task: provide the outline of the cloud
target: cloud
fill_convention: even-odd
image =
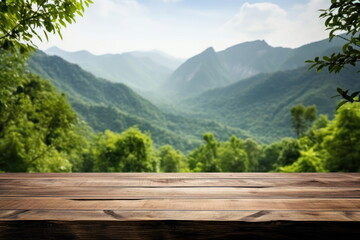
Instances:
[[[233,5],[226,5],[223,0],[216,0],[221,5],[211,6],[210,1],[206,1],[207,7],[192,7],[188,4],[171,4],[178,0],[97,0],[85,12],[84,17],[78,17],[76,24],[72,24],[62,30],[63,40],[56,36],[50,36],[50,43],[38,43],[42,49],[55,45],[69,51],[85,49],[97,54],[106,53],[116,53],[135,50],[158,49],[180,57],[189,57],[212,45],[217,51],[245,41],[261,39],[266,41],[273,46],[297,47],[301,45],[327,37],[328,33],[324,31],[323,21],[318,18],[319,13],[318,9],[328,8],[328,0],[302,0],[302,4],[290,3],[283,5],[276,4],[264,1],[260,3],[243,3],[238,5],[239,9],[235,15],[233,11]],[[167,1],[166,6],[159,7],[159,3],[165,5],[164,1]]]
[[[253,4],[245,3],[241,7],[239,12],[228,21],[225,25],[231,28],[236,31],[240,31],[244,33],[253,34],[258,34],[269,33],[275,30],[281,26],[283,22],[287,17],[287,12],[281,8],[277,5],[272,3],[257,3]]]
[[[306,43],[324,38],[328,35],[324,30],[323,20],[319,19],[319,9],[328,7],[328,0],[309,0],[307,3],[295,5],[289,9],[285,9],[274,3],[265,2],[252,4],[248,3],[244,3],[237,14],[235,15],[223,25],[223,30],[228,34],[236,38],[238,42],[259,39],[263,39],[273,45],[278,46],[297,47]]]
[[[142,14],[146,12],[146,8],[135,0],[102,0],[100,1],[94,1],[94,4],[90,6],[89,10],[88,8],[89,15],[98,15],[102,17],[107,17],[112,15],[116,15],[119,17],[127,17],[134,16]]]

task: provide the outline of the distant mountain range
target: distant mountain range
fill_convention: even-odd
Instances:
[[[225,67],[221,60],[214,50],[213,48],[209,48],[200,54],[193,57],[188,60],[183,64],[171,75],[166,83],[162,87],[162,92],[169,96],[174,95],[180,95],[184,96],[193,95],[203,92],[209,89],[224,86],[232,83],[231,77]]]
[[[71,63],[77,64],[83,69],[92,73],[98,77],[104,78],[112,82],[123,83],[131,87],[135,90],[144,91],[150,91],[155,89],[163,83],[163,81],[167,79],[175,68],[176,68],[182,63],[182,59],[177,59],[159,51],[141,52],[131,52],[120,54],[114,54],[94,55],[87,51],[67,52],[53,46],[45,51],[49,55],[56,55]]]
[[[316,105],[320,113],[333,115],[337,100],[329,97],[336,94],[336,88],[360,90],[359,75],[354,69],[348,69],[338,74],[330,74],[325,72],[308,71],[305,60],[338,51],[344,41],[336,37],[330,44],[327,39],[305,45],[295,49],[272,47],[263,41],[257,41],[242,43],[218,52],[211,47],[181,64],[176,61],[170,61],[171,57],[160,53],[134,52],[117,55],[106,55],[96,56],[84,51],[73,53],[68,53],[55,48],[47,51],[62,57],[50,56],[40,52],[33,56],[29,62],[31,69],[51,81],[58,89],[66,94],[74,108],[89,125],[98,132],[107,129],[120,132],[133,125],[137,125],[144,131],[150,131],[156,144],[172,144],[182,150],[187,150],[201,141],[200,138],[204,132],[214,132],[221,141],[234,134],[242,138],[253,137],[260,142],[271,142],[287,136],[293,136],[290,120],[290,108],[297,104]],[[137,94],[128,87],[143,91],[153,91],[153,95],[161,95],[162,102],[169,101],[167,107],[172,113],[161,109]],[[105,80],[124,79],[126,85]],[[100,78],[96,77],[83,69],[95,71]],[[66,59],[76,62],[79,66],[69,63]]]
[[[306,60],[314,57],[323,55],[330,50],[338,48],[344,44],[344,40],[336,37],[330,44],[327,39],[302,46],[294,49],[270,46],[264,41],[259,40],[250,42],[241,43],[221,51],[217,52],[211,47],[184,62],[159,51],[155,51],[143,52],[139,51],[117,54],[94,55],[86,51],[71,52],[67,52],[55,47],[46,50],[46,54],[59,56],[69,62],[77,64],[83,69],[92,73],[96,76],[106,79],[113,82],[123,83],[144,96],[146,93],[151,92],[163,96],[170,96],[173,98],[182,98],[193,97],[211,89],[219,87],[224,87],[233,83],[256,75],[262,73],[267,73],[295,69],[304,66]]]
[[[183,151],[190,150],[200,143],[202,135],[208,131],[216,133],[219,138],[224,140],[229,138],[233,134],[246,138],[252,136],[244,131],[234,128],[224,126],[213,121],[205,120],[198,120],[165,112],[160,109],[147,100],[140,96],[124,84],[111,82],[97,77],[90,73],[85,71],[77,65],[70,63],[59,57],[46,55],[45,53],[39,51],[30,58],[28,62],[29,68],[34,72],[51,81],[54,86],[60,91],[66,94],[73,108],[79,113],[80,117],[84,120],[96,131],[103,131],[107,129],[117,132],[121,132],[132,126],[136,125],[143,131],[149,132],[157,145],[170,144]]]
[[[189,59],[176,70],[172,74],[161,88],[163,92],[167,92],[168,95],[182,97],[192,97],[200,94],[208,90],[220,87],[224,87],[230,84],[256,75],[262,73],[268,73],[287,70],[294,69],[304,66],[307,59],[311,59],[316,56],[321,56],[331,49],[338,48],[345,42],[341,39],[334,39],[330,44],[328,39],[313,43],[294,49],[269,46],[265,41],[259,41],[247,42],[236,45],[219,52],[215,52],[213,48],[208,48],[203,52]]]

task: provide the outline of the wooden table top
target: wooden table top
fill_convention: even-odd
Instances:
[[[320,222],[360,222],[360,173],[198,173],[73,173],[69,174],[51,173],[2,173],[0,177],[0,221],[138,221],[161,221],[165,220],[190,221],[210,221],[255,222],[283,221]]]

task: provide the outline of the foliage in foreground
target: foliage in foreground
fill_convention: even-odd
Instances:
[[[337,73],[349,66],[355,67],[360,60],[360,10],[360,2],[352,0],[331,0],[331,6],[327,9],[323,9],[320,18],[326,19],[325,22],[326,30],[329,30],[329,40],[331,41],[336,37],[341,38],[347,42],[342,47],[342,51],[338,53],[334,53],[329,56],[324,56],[321,58],[317,57],[313,60],[306,61],[311,64],[310,69],[315,67],[317,71],[321,71],[324,68],[328,68],[328,71],[332,73]],[[359,102],[360,91],[350,93],[349,90],[344,90],[340,88],[337,88],[339,95],[343,100],[338,104],[337,109],[348,102],[352,103],[355,102]]]
[[[90,0],[83,0],[79,1],[75,0],[7,0],[2,0],[0,3],[0,49],[6,50],[12,52],[27,53],[35,49],[36,46],[33,42],[33,38],[35,37],[42,41],[44,37],[39,32],[40,30],[48,41],[48,33],[55,33],[62,37],[61,32],[61,28],[74,22],[76,15],[82,15],[85,10],[85,6],[87,7],[93,2]]]
[[[0,55],[0,59],[2,63],[0,67],[0,159],[0,171],[13,172],[64,172],[80,170],[79,166],[82,164],[79,161],[83,146],[87,144],[84,137],[81,133],[81,129],[76,114],[67,102],[65,96],[56,92],[49,82],[42,79],[38,76],[26,71],[24,66],[24,62],[14,55],[10,55],[3,52]]]

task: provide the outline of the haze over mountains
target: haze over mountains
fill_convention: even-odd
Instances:
[[[95,131],[103,131],[107,129],[117,132],[121,132],[135,125],[145,132],[149,132],[157,145],[170,144],[183,151],[189,150],[199,143],[203,132],[210,131],[216,133],[219,138],[225,140],[234,134],[245,138],[252,136],[242,130],[225,126],[216,122],[204,119],[198,120],[168,113],[161,110],[150,102],[142,97],[125,85],[121,83],[115,83],[96,77],[92,74],[83,70],[77,65],[70,63],[59,57],[55,56],[49,56],[42,52],[37,52],[28,61],[29,66],[32,71],[51,81],[54,86],[60,91],[66,94],[73,108],[77,111],[81,118],[87,122]]]
[[[266,142],[286,136],[293,136],[293,132],[291,128],[290,113],[291,107],[298,104],[308,105],[316,105],[319,113],[333,116],[336,104],[339,99],[330,98],[337,94],[336,89],[338,87],[345,89],[360,89],[360,85],[357,71],[353,69],[349,70],[345,70],[338,74],[331,74],[325,71],[318,73],[314,71],[308,71],[306,66],[293,70],[281,71],[274,73],[262,74],[240,81],[228,86],[211,90],[193,99],[187,100],[187,105],[195,112],[202,112],[204,118],[210,118],[229,126],[245,129],[253,135],[258,140],[262,140]]]
[[[304,66],[307,59],[311,59],[316,56],[322,56],[327,50],[339,47],[344,43],[342,39],[335,39],[330,44],[328,39],[321,41],[306,45],[299,48],[293,49],[269,46],[265,41],[259,41],[247,42],[236,45],[219,52],[215,52],[213,48],[208,48],[203,52],[189,59],[183,64],[169,77],[162,90],[171,94],[181,97],[186,97],[199,95],[207,90],[225,86],[230,84],[256,75],[260,73],[269,73],[279,71],[294,69]]]
[[[182,63],[182,61],[158,51],[144,52],[131,52],[120,54],[116,54],[94,55],[86,51],[71,52],[67,52],[55,47],[51,48],[46,51],[47,54],[59,56],[68,61],[77,64],[84,69],[94,74],[95,76],[104,78],[113,82],[121,82],[139,92],[153,92],[160,95],[180,98],[193,97],[211,89],[226,86],[233,83],[256,75],[260,73],[267,73],[295,69],[304,66],[306,60],[326,54],[328,50],[340,47],[345,42],[341,39],[337,38],[330,42],[327,39],[302,46],[295,49],[269,46],[265,41],[260,40],[242,43],[230,47],[222,51],[217,52],[211,47]]]
[[[306,69],[305,60],[324,55],[337,50],[344,42],[340,39],[334,39],[331,43],[326,39],[321,41],[305,45],[295,49],[272,47],[262,40],[242,43],[217,52],[211,47],[184,62],[180,66],[180,61],[166,55],[152,52],[133,52],[122,54],[111,54],[96,56],[84,51],[69,53],[56,48],[50,49],[46,52],[63,57],[50,56],[40,53],[32,57],[29,63],[31,69],[49,80],[68,96],[74,108],[91,127],[98,131],[109,129],[116,131],[122,131],[133,125],[137,125],[144,131],[150,131],[157,144],[172,144],[182,150],[190,149],[194,144],[198,144],[203,133],[211,131],[221,139],[225,139],[234,134],[240,137],[251,137],[260,142],[271,142],[287,136],[293,136],[290,120],[290,108],[295,104],[316,105],[320,113],[333,115],[337,100],[329,98],[336,93],[336,87],[360,89],[357,72],[350,69],[339,74],[317,73]],[[148,101],[133,91],[129,87],[140,92],[151,91],[155,94],[167,97],[170,103],[176,98],[171,114]],[[88,72],[90,72],[102,78],[97,78]],[[68,62],[79,64],[77,66]]]
[[[107,79],[113,82],[123,83],[137,90],[144,91],[150,91],[155,89],[162,84],[164,80],[168,78],[173,70],[181,64],[182,60],[170,56],[158,51],[142,52],[131,52],[120,54],[114,54],[94,55],[87,51],[67,52],[55,47],[53,47],[45,51],[48,55],[56,55],[72,63],[78,64],[82,68],[94,74],[95,76]]]

